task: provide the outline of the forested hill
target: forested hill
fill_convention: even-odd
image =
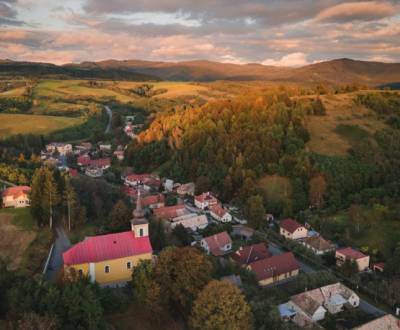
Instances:
[[[249,80],[258,80],[276,82],[294,82],[300,84],[311,84],[323,82],[330,84],[344,84],[357,83],[371,86],[388,85],[393,86],[400,81],[400,63],[388,63],[359,61],[347,59],[338,59],[304,66],[300,68],[296,68],[269,66],[253,63],[241,65],[237,64],[213,62],[204,60],[180,62],[158,62],[135,60],[111,60],[95,62],[84,62],[77,64],[68,64],[60,66],[46,63],[20,62],[5,60],[0,60],[0,76],[16,77],[21,76],[77,78],[87,78],[125,80],[159,80],[184,81]]]

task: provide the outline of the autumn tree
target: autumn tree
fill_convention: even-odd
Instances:
[[[263,198],[259,195],[255,195],[248,198],[244,209],[244,214],[249,223],[253,228],[258,229],[262,228],[263,224],[264,224],[265,210],[263,203]]]
[[[228,282],[213,280],[207,284],[198,296],[193,305],[190,319],[191,327],[196,330],[208,330],[221,329],[238,330],[251,329],[251,310],[244,296],[236,286]]]
[[[175,307],[182,312],[188,313],[193,302],[198,294],[211,278],[212,268],[212,264],[205,254],[194,248],[190,247],[177,248],[175,247],[170,247],[163,250],[160,254],[156,265],[154,271],[155,278],[160,287],[161,292],[161,296],[165,298],[169,305]]]
[[[110,224],[109,222],[110,227],[114,230],[121,230],[128,227],[129,221],[132,218],[131,213],[129,209],[123,200],[119,200],[114,206],[111,211],[110,216]]]
[[[322,207],[324,203],[324,196],[326,192],[327,186],[326,181],[324,176],[320,174],[317,174],[311,178],[309,184],[310,184],[309,197],[310,205],[314,206],[318,208]]]

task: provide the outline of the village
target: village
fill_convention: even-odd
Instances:
[[[376,273],[378,277],[386,265],[382,262],[371,262],[370,256],[350,246],[341,246],[324,238],[307,223],[302,224],[292,218],[276,219],[273,214],[264,214],[263,229],[250,228],[240,209],[234,205],[223,204],[212,192],[206,191],[198,193],[194,182],[179,183],[167,178],[162,178],[154,173],[135,173],[132,168],[125,167],[118,180],[120,189],[135,206],[130,223],[131,230],[88,237],[68,248],[50,251],[44,270],[54,258],[62,261],[58,269],[51,269],[53,273],[77,274],[81,277],[86,277],[104,287],[121,287],[131,280],[133,270],[140,260],[150,260],[156,264],[159,252],[153,248],[149,238],[149,217],[162,222],[164,231],[169,234],[175,230],[183,230],[190,245],[202,251],[224,267],[233,264],[254,275],[260,288],[277,286],[284,288],[302,274],[312,274],[321,269],[327,270],[338,278],[336,283],[309,290],[305,287],[287,301],[277,306],[281,321],[307,328],[322,327],[321,322],[328,317],[340,319],[346,310],[358,310],[373,316],[372,320],[353,329],[397,329],[399,322],[394,316],[373,305],[364,293],[360,294],[361,284],[355,285],[347,280],[341,269],[361,274]],[[84,142],[76,145],[54,142],[47,145],[40,155],[44,166],[53,166],[73,177],[86,176],[94,180],[101,178],[116,164],[120,164],[124,159],[124,145],[113,146],[107,142],[95,144]],[[30,206],[30,186],[13,186],[2,191],[2,206],[8,208],[24,208]],[[221,279],[232,283],[240,289],[245,281],[238,273],[225,274]],[[335,261],[329,265],[318,264],[318,260],[323,260],[329,254]],[[124,131],[131,138],[135,138],[129,122]],[[64,232],[62,225],[58,230]]]

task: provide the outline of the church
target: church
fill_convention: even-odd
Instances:
[[[78,243],[63,253],[64,267],[64,272],[67,274],[73,271],[80,276],[88,276],[92,282],[96,282],[104,286],[113,286],[122,285],[131,280],[132,270],[140,260],[151,260],[153,252],[149,237],[148,222],[144,215],[144,212],[141,206],[141,199],[139,194],[137,202],[136,208],[133,212],[133,217],[131,221],[131,231],[88,237]]]

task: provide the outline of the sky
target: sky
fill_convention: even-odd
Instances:
[[[363,60],[390,62],[400,62],[400,0],[362,1],[314,0],[160,0],[0,0],[0,59],[48,62],[58,64],[87,61],[139,59],[157,61],[182,61],[200,59],[233,63],[258,63],[281,66],[301,66],[321,61],[344,57]]]

